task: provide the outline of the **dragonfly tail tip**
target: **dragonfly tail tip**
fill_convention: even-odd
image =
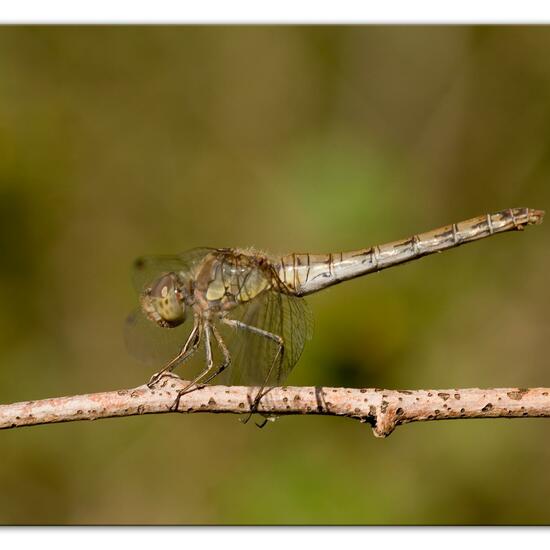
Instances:
[[[535,225],[541,224],[543,221],[544,216],[546,211],[534,209],[529,209],[529,223]]]

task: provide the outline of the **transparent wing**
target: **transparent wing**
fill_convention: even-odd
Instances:
[[[161,367],[176,356],[185,343],[193,325],[193,319],[187,319],[183,324],[173,328],[163,328],[146,318],[139,308],[127,317],[124,329],[125,343],[130,354],[142,362],[153,367]]]
[[[207,248],[195,248],[180,254],[172,255],[143,256],[136,259],[133,265],[132,277],[134,286],[137,292],[141,292],[146,284],[165,273],[172,272],[189,272],[209,253],[215,249]]]
[[[222,336],[228,347],[232,360],[230,368],[226,372],[224,378],[215,383],[225,382],[234,385],[250,385],[265,386],[282,385],[297,362],[303,350],[306,340],[312,336],[312,319],[306,303],[303,299],[274,291],[266,291],[255,299],[231,312],[230,317],[248,325],[281,337],[283,341],[283,349],[280,353],[278,343],[264,335],[258,334],[242,328],[220,326]]]

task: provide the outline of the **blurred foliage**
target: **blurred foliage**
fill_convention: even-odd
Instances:
[[[137,302],[130,280],[131,260],[142,254],[179,252],[195,246],[252,246],[272,252],[346,250],[392,240],[455,221],[512,206],[547,208],[550,195],[550,28],[537,27],[150,27],[5,27],[0,29],[0,367],[0,400],[6,402],[130,387],[148,380],[151,370],[135,361],[123,348],[122,324]],[[284,418],[262,431],[220,415],[161,415],[20,429],[0,434],[0,523],[239,523],[339,524],[548,523],[550,424],[544,420],[436,422],[402,427],[387,440],[376,440],[365,425],[336,418]],[[548,283],[550,225],[501,236],[330,289],[309,299],[315,318],[316,332],[288,383],[399,388],[550,385],[547,350],[550,335]]]

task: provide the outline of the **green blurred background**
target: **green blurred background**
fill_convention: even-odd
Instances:
[[[198,27],[0,27],[0,402],[8,402],[132,387],[147,381],[152,372],[125,351],[122,321],[137,304],[129,273],[133,259],[141,254],[179,252],[195,246],[253,246],[270,252],[347,250],[391,240],[487,212],[520,205],[548,209],[550,167],[550,27]],[[17,429],[0,433],[0,523],[367,524],[550,523],[550,422],[542,419],[435,422],[402,426],[387,440],[376,440],[367,425],[339,418],[287,417],[262,430],[238,422],[235,415],[158,415]],[[315,318],[315,334],[288,383],[399,388],[550,386],[547,346],[550,338],[548,285],[550,221],[543,226],[490,239],[330,289],[308,299]]]

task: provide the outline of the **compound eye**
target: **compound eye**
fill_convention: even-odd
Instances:
[[[180,325],[185,319],[185,304],[181,295],[178,291],[177,282],[177,276],[173,273],[169,273],[159,278],[150,289],[149,296],[153,307],[161,318],[172,326]]]
[[[176,282],[174,274],[170,273],[171,274],[164,275],[155,281],[153,286],[151,287],[150,294],[151,297],[161,299],[166,299],[170,293],[174,292]]]

